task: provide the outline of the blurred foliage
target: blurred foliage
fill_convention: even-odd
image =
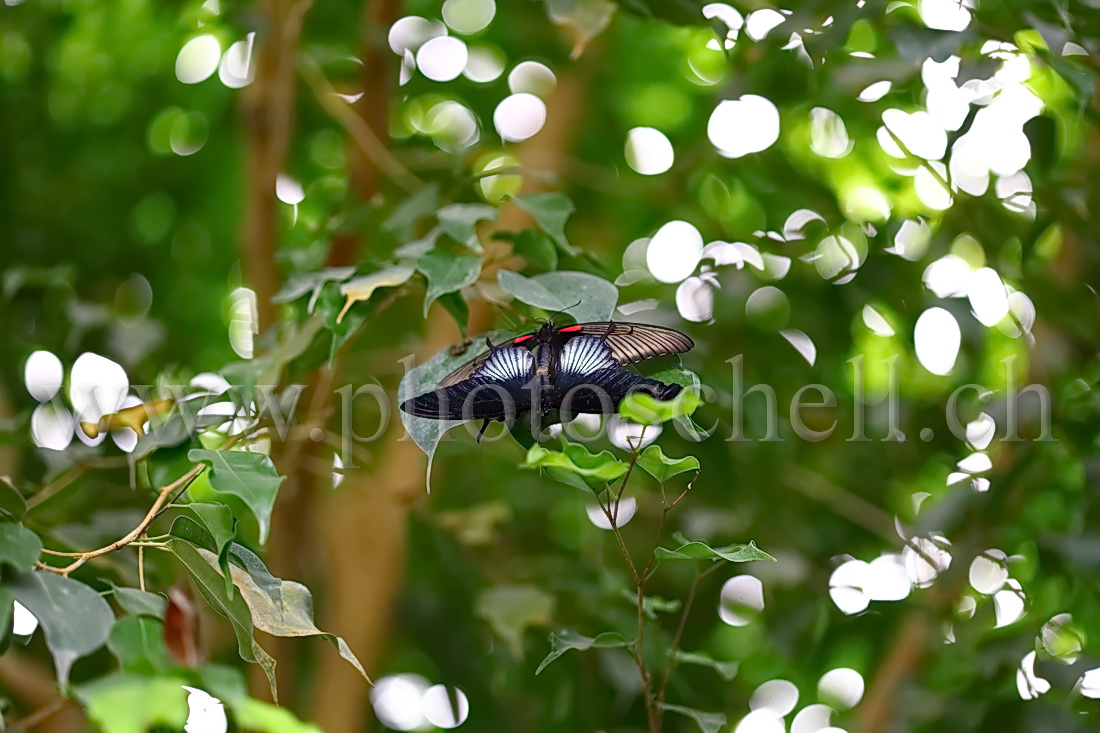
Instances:
[[[0,13],[0,221],[0,710],[8,730],[180,730],[208,693],[234,730],[309,731],[325,720],[326,653],[342,655],[357,694],[341,702],[361,724],[428,731],[447,722],[420,709],[421,682],[461,689],[470,705],[465,730],[733,730],[753,732],[772,703],[756,689],[786,679],[799,691],[786,719],[828,703],[832,724],[847,730],[1095,730],[1100,618],[1100,519],[1097,515],[1100,248],[1091,211],[1100,210],[1097,66],[1100,20],[1094,1],[986,2],[971,12],[947,0],[906,3],[807,2],[791,10],[650,0],[498,2],[490,24],[458,37],[503,67],[491,81],[433,81],[387,45],[393,20],[416,14],[437,23],[478,1],[345,3],[10,0]],[[630,400],[612,431],[589,445],[584,420],[554,438],[503,434],[407,420],[428,467],[402,452],[396,404],[483,350],[547,318],[637,320],[676,327],[693,336],[694,351],[641,368],[698,390],[699,405]],[[75,427],[78,358],[91,352],[126,370],[125,392],[159,412],[147,427],[130,412]],[[501,140],[498,104],[521,84],[509,72],[530,59],[554,72],[534,88],[548,112],[543,129],[526,143]],[[688,221],[710,245],[687,277],[653,277],[648,241],[669,221]],[[356,490],[401,528],[391,553],[359,555],[380,526],[336,529],[328,509]],[[760,135],[764,114],[716,126],[718,104],[752,95],[775,105],[779,135],[742,156],[728,150]],[[643,176],[627,140],[637,127],[659,130],[675,155],[663,173]],[[364,629],[331,623],[361,581],[399,576],[397,595],[366,598]],[[1042,102],[1012,136],[985,127],[1009,87]],[[275,285],[251,281],[264,211],[271,211]],[[1010,308],[987,324],[974,279],[988,267]],[[60,358],[59,388],[40,396],[28,359],[39,350]],[[973,91],[953,124],[922,134],[950,108],[949,88]],[[393,680],[415,685],[400,717],[386,711]],[[958,357],[933,374],[928,354],[950,342],[958,330]],[[14,600],[42,626],[30,636],[12,634]],[[256,105],[285,97],[293,114],[256,121]],[[258,142],[281,124],[290,131],[285,157]],[[838,688],[822,678],[836,668],[854,669],[864,684]],[[994,174],[964,159],[965,145],[987,146]],[[949,423],[952,411],[970,426],[995,425],[992,443]],[[197,40],[217,50],[188,68],[183,50]],[[287,76],[264,76],[263,53],[291,65]],[[395,475],[414,485],[414,498],[391,499]],[[288,51],[270,33],[301,21]],[[306,640],[276,646],[272,637],[322,636],[336,651]],[[258,173],[267,155],[283,173],[276,185]],[[254,336],[255,312],[274,314]]]

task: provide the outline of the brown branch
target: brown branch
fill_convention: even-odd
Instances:
[[[20,721],[9,721],[10,727],[26,729],[35,726],[45,733],[66,733],[86,729],[87,725],[83,712],[79,706],[59,695],[53,675],[43,669],[33,660],[17,649],[9,649],[0,659],[0,689],[5,690],[5,695],[18,701],[30,712]]]
[[[243,265],[248,285],[256,292],[260,329],[268,328],[275,323],[276,307],[272,299],[278,289],[280,279],[275,255],[278,238],[278,214],[275,190],[276,180],[285,166],[294,120],[294,71],[303,16],[309,7],[311,0],[260,0],[259,8],[265,19],[266,32],[259,36],[255,78],[242,94],[243,115],[246,132],[246,158],[247,180],[245,195],[245,214],[242,238]]]

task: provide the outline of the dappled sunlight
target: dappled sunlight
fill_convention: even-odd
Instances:
[[[1090,521],[1100,409],[1094,166],[1096,33],[1085,10],[963,0],[820,4],[457,0],[348,9],[319,3],[7,3],[15,23],[0,31],[0,80],[10,89],[12,262],[0,276],[10,389],[0,389],[0,595],[8,600],[16,649],[66,702],[57,712],[17,690],[4,701],[4,721],[27,729],[54,715],[94,728],[224,733],[231,729],[524,730],[702,730],[711,733],[836,733],[926,728],[941,719],[983,731],[1004,719],[1091,727],[1100,693],[1090,579],[1100,544]]]

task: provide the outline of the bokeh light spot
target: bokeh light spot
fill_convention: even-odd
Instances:
[[[540,98],[529,93],[520,93],[508,96],[498,104],[493,114],[494,125],[503,140],[510,142],[520,142],[533,136],[541,130],[546,120],[546,106]]]
[[[837,668],[825,673],[818,682],[818,694],[821,699],[835,709],[841,711],[850,709],[857,705],[863,696],[865,685],[862,675],[856,670],[849,668]]]
[[[934,307],[924,311],[916,322],[914,333],[914,341],[917,357],[922,366],[930,372],[941,376],[949,374],[954,367],[961,343],[961,330],[953,315],[943,308]]]
[[[670,169],[674,161],[674,151],[669,140],[662,132],[650,127],[636,127],[628,132],[625,154],[628,165],[635,171],[643,175],[655,175],[663,173]]]
[[[494,0],[445,0],[442,7],[442,16],[445,23],[457,33],[465,35],[474,34],[489,26],[496,13],[496,5]]]
[[[780,121],[777,107],[769,100],[759,95],[745,95],[737,100],[725,100],[719,103],[710,117],[707,130],[708,138],[723,157],[736,158],[765,150],[777,141],[780,130]]]
[[[64,373],[63,366],[59,358],[51,352],[43,350],[38,350],[29,355],[24,365],[24,384],[31,397],[40,402],[46,402],[52,399],[58,392],[62,384]]]
[[[176,78],[181,82],[187,84],[197,84],[208,78],[217,71],[221,53],[221,45],[215,36],[210,34],[202,34],[191,39],[182,46],[176,58],[175,69]]]
[[[703,246],[702,236],[694,226],[687,222],[677,220],[665,224],[655,233],[646,250],[646,266],[657,280],[667,283],[680,282],[693,273],[700,259]]]
[[[508,76],[508,85],[511,92],[515,94],[522,93],[528,93],[545,99],[553,90],[557,82],[556,76],[550,68],[543,64],[535,61],[523,61],[515,66]]]
[[[426,721],[438,728],[445,729],[456,728],[465,722],[469,714],[469,705],[468,698],[460,688],[452,688],[451,693],[444,685],[433,685],[424,692],[422,699],[422,710]],[[453,691],[454,701],[450,698]]]
[[[724,583],[721,590],[718,612],[722,621],[732,626],[745,626],[752,622],[758,613],[764,609],[763,584],[758,578],[748,575],[739,575],[731,578]]]
[[[466,66],[468,58],[468,52],[466,44],[460,39],[447,36],[439,36],[426,41],[416,52],[416,64],[421,73],[428,79],[439,82],[448,82],[458,77],[463,71]]]

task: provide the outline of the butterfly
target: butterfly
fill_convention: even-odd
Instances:
[[[594,322],[557,327],[549,320],[536,332],[521,335],[497,346],[486,340],[490,350],[443,378],[436,389],[404,401],[399,408],[410,415],[433,419],[483,419],[479,440],[491,421],[505,421],[527,411],[541,417],[556,409],[570,414],[587,413],[606,414],[615,412],[620,402],[630,393],[640,392],[664,401],[675,397],[683,387],[640,376],[623,368],[627,364],[662,355],[683,353],[694,347],[694,341],[676,330],[657,326],[619,322]]]

